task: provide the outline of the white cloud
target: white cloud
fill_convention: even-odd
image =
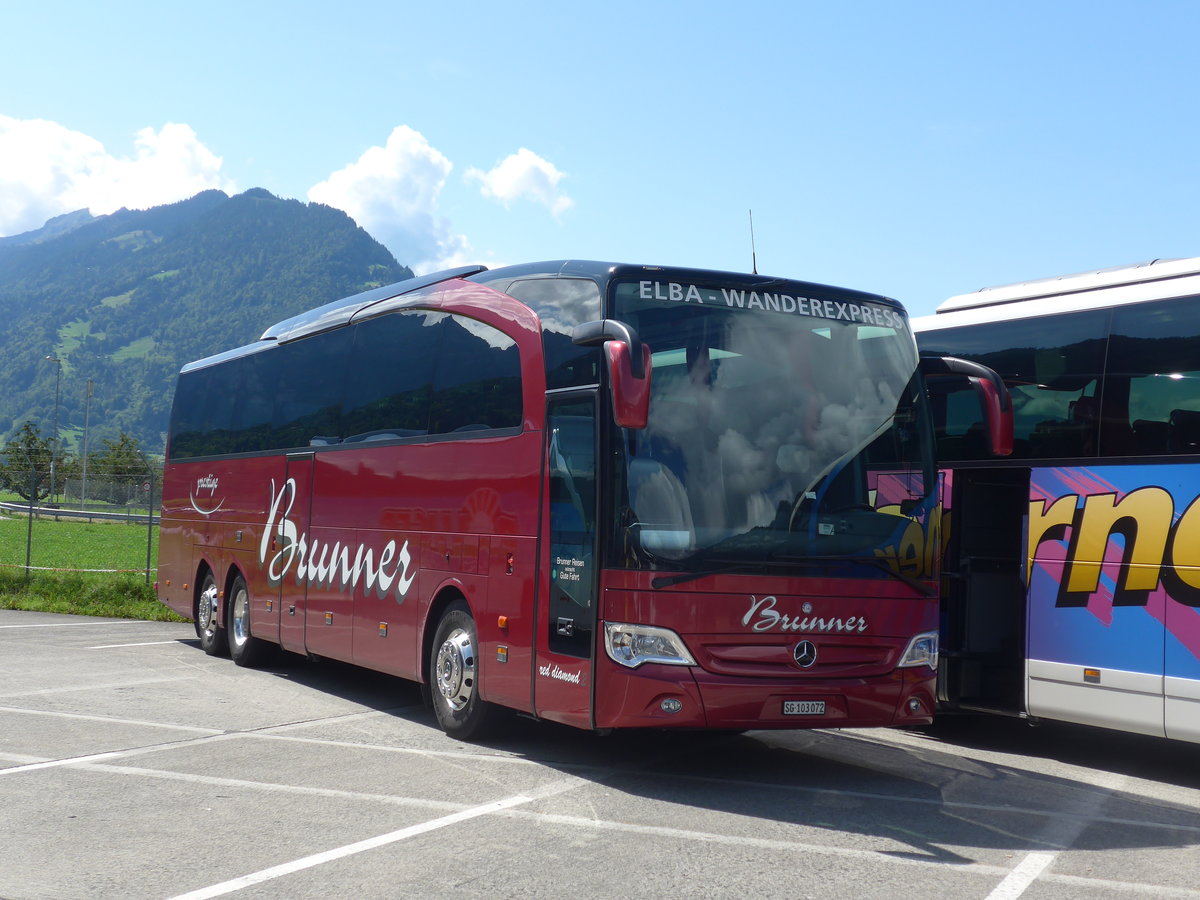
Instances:
[[[523,146],[518,152],[507,157],[486,173],[473,167],[464,174],[467,181],[477,181],[481,183],[481,192],[484,196],[496,199],[508,209],[515,201],[524,198],[546,207],[557,218],[574,204],[569,196],[559,191],[558,185],[565,175],[552,164]]]
[[[202,144],[188,124],[167,123],[158,131],[146,127],[135,135],[135,154],[131,157],[113,157],[95,138],[48,120],[22,120],[0,115],[0,234],[14,234],[40,227],[48,218],[85,207],[98,216],[123,208],[143,208],[177,201],[213,187],[233,193],[235,184],[221,176],[222,159]]]
[[[420,272],[466,264],[472,249],[465,237],[452,232],[448,221],[436,215],[438,198],[454,165],[439,151],[430,145],[423,135],[407,126],[394,128],[384,147],[372,146],[356,161],[337,171],[308,191],[309,200],[342,209],[393,253],[398,261]]]

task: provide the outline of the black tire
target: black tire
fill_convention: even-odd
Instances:
[[[265,640],[251,636],[251,600],[244,578],[239,574],[233,582],[226,605],[226,629],[230,656],[238,666],[255,667],[263,664],[269,658],[273,645]]]
[[[218,612],[218,589],[212,572],[205,572],[197,598],[194,619],[196,632],[201,647],[209,656],[224,656],[228,651],[224,628],[220,624]]]
[[[493,727],[497,711],[495,707],[481,699],[478,692],[478,636],[475,624],[465,603],[456,602],[445,611],[438,625],[430,653],[428,678],[434,711],[440,727],[450,736],[467,741],[480,739]]]

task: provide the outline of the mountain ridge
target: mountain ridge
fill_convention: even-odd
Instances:
[[[334,299],[411,277],[413,273],[347,215],[326,205],[278,198],[260,187],[232,196],[213,189],[172,204],[93,217],[86,209],[54,218],[35,231],[0,239],[0,314],[7,325],[0,335],[0,438],[6,439],[30,420],[49,438],[56,419],[63,444],[77,447],[86,418],[91,442],[128,432],[148,451],[161,454],[176,374],[183,364],[255,340],[270,324]],[[94,398],[87,400],[87,381],[94,382]]]

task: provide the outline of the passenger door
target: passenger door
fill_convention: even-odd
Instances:
[[[1028,510],[1029,468],[1006,469],[960,469],[953,472],[952,499],[949,517],[950,541],[945,559],[938,697],[954,707],[1013,713],[1024,712],[1024,663],[1026,640],[1026,593],[1022,569],[1024,522]]]
[[[591,703],[597,603],[596,524],[598,494],[596,434],[596,396],[594,392],[557,395],[549,401],[546,431],[547,473],[545,487],[548,501],[543,504],[543,545],[535,642],[534,707],[537,714],[546,718],[585,728],[592,725]]]

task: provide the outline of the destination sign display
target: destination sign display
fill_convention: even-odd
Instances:
[[[901,330],[907,329],[907,319],[901,311],[880,304],[813,298],[786,293],[740,288],[703,286],[684,282],[644,280],[635,283],[636,297],[641,300],[713,306],[749,311],[773,312],[861,324],[876,325]]]

